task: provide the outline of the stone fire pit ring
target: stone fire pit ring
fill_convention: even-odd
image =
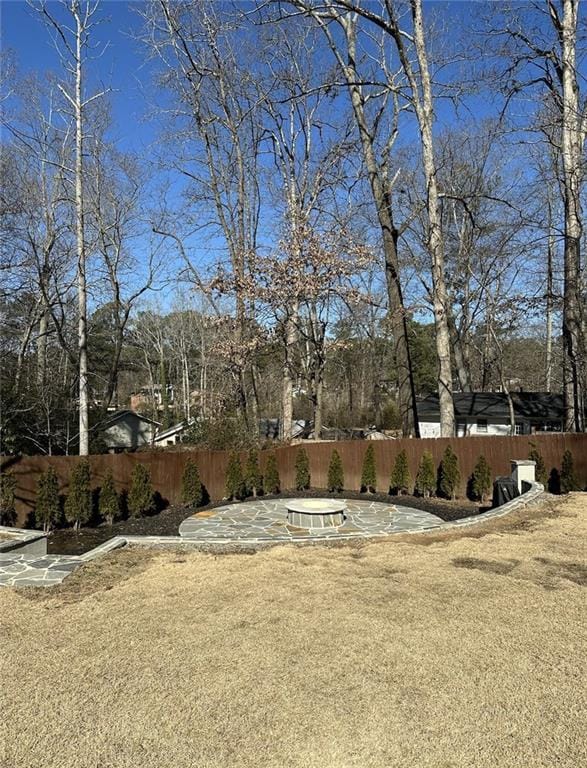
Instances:
[[[346,505],[345,500],[333,499],[299,499],[286,500],[288,524],[300,528],[320,529],[344,525]]]

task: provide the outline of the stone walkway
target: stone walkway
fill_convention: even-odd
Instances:
[[[34,555],[18,554],[17,551],[13,553],[7,553],[0,555],[0,586],[52,586],[58,584],[74,570],[84,562],[79,556],[52,555]]]
[[[240,541],[250,544],[275,541],[284,542],[295,542],[311,540],[336,540],[358,537],[362,538],[406,532],[423,531],[440,526],[444,522],[439,517],[420,510],[372,501],[346,500],[345,523],[340,527],[305,529],[290,525],[287,520],[287,500],[266,500],[259,499],[226,506],[195,514],[181,523],[179,530],[180,536],[186,540],[214,543]]]

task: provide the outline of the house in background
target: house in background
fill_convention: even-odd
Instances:
[[[499,392],[465,392],[453,394],[456,424],[456,433],[458,437],[472,435],[510,435],[510,414],[507,393]],[[516,435],[527,435],[539,432],[562,432],[564,422],[563,395],[537,392],[512,392],[510,396],[514,407]],[[417,404],[418,416],[421,437],[440,437],[440,415],[438,394],[428,396]]]
[[[155,384],[152,388],[148,386],[141,387],[138,391],[132,393],[130,397],[130,409],[135,412],[144,407],[148,409],[153,407],[160,411],[163,407],[163,392],[160,384]],[[169,405],[173,405],[174,401],[174,390],[173,385],[167,385],[167,401]]]
[[[192,417],[187,421],[182,421],[164,430],[158,431],[156,433],[153,441],[155,446],[160,447],[167,447],[179,444],[183,442],[186,431],[197,422],[196,418]]]
[[[152,446],[158,423],[131,410],[122,410],[113,414],[98,427],[99,433],[109,452],[115,453],[127,450],[135,450],[142,447]]]

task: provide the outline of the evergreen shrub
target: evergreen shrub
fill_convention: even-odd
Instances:
[[[80,526],[88,522],[91,516],[91,510],[90,465],[88,459],[82,459],[74,468],[70,474],[69,491],[64,508],[66,520],[73,525],[75,530],[79,530]]]
[[[225,495],[229,500],[244,499],[245,491],[244,482],[241,463],[239,454],[234,451],[230,453],[226,471],[225,486]]]
[[[460,482],[460,473],[458,463],[458,458],[449,444],[446,449],[443,455],[439,470],[439,488],[441,495],[448,499],[455,499]]]
[[[129,514],[134,517],[139,517],[148,515],[154,513],[156,508],[153,487],[152,488],[150,468],[140,463],[136,463],[131,474],[131,482],[127,500]]]
[[[392,492],[399,495],[409,492],[410,487],[412,482],[409,470],[408,461],[406,452],[403,448],[397,455],[395,461],[390,480],[390,487]]]
[[[361,492],[365,491],[373,494],[376,490],[376,464],[373,444],[369,444],[365,453],[363,461],[361,479]]]
[[[37,489],[35,509],[35,516],[36,524],[43,527],[43,531],[47,533],[59,522],[60,512],[59,487],[58,478],[54,468],[50,465],[46,471],[40,474],[37,484]]]
[[[422,456],[418,468],[415,484],[415,491],[420,495],[424,497],[429,497],[435,493],[437,479],[435,466],[431,452],[425,451]]]
[[[295,474],[296,490],[306,490],[310,488],[311,480],[310,474],[309,457],[304,447],[297,449],[295,465]]]
[[[280,479],[278,470],[276,454],[272,452],[268,454],[263,481],[263,485],[264,493],[269,494],[277,494],[280,490]]]
[[[245,486],[247,495],[252,495],[255,499],[258,493],[261,489],[262,485],[262,481],[259,463],[258,451],[255,447],[250,448],[247,456],[247,460],[245,468]]]
[[[195,507],[199,506],[202,502],[203,494],[202,486],[197,465],[193,459],[189,458],[185,464],[183,473],[181,490],[182,494],[182,503]]]
[[[491,469],[484,455],[480,455],[474,469],[472,476],[471,488],[474,496],[483,503],[490,492],[492,488],[492,474]]]
[[[341,457],[336,449],[332,451],[328,472],[328,490],[334,492],[339,492],[343,490],[344,486],[344,472]]]
[[[579,485],[576,478],[574,470],[574,461],[573,456],[570,450],[566,450],[563,455],[560,477],[560,487],[561,493],[567,493],[579,490]]]

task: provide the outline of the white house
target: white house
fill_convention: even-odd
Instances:
[[[453,394],[456,420],[456,433],[457,437],[472,435],[510,435],[510,413],[507,395],[502,392],[466,392]],[[535,392],[515,392],[510,395],[514,406],[515,422],[515,435],[525,435],[540,432],[559,432],[563,430],[564,418],[563,395]],[[418,417],[421,437],[440,437],[440,422],[439,399],[436,393],[417,403]]]

